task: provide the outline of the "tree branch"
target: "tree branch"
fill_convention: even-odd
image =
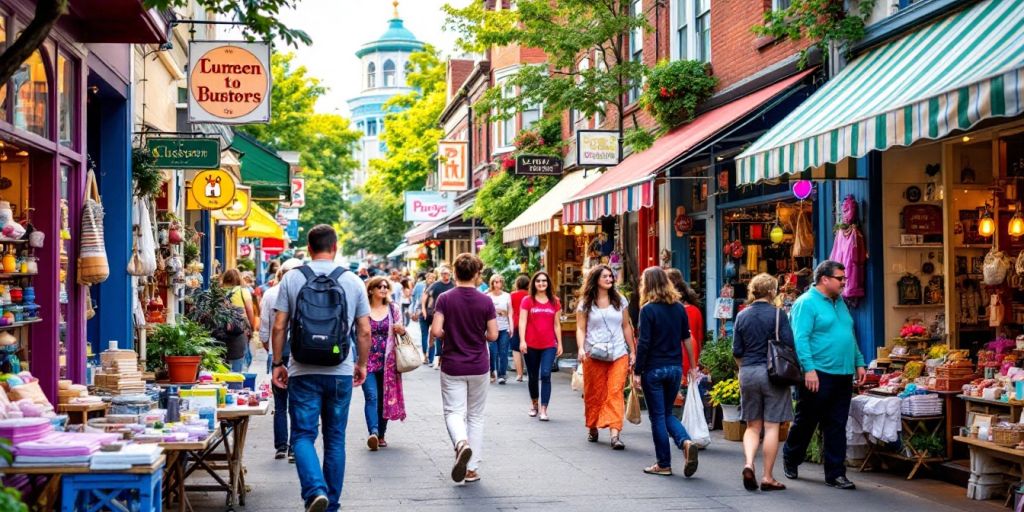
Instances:
[[[67,12],[69,0],[37,0],[35,14],[32,20],[19,35],[15,40],[0,56],[0,84],[6,84],[28,58],[41,46],[60,17]]]

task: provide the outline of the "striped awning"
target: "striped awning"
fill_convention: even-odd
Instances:
[[[564,204],[562,222],[566,224],[572,224],[595,221],[602,217],[619,215],[644,208],[653,207],[653,195],[654,176],[645,175],[642,182],[633,184],[599,195],[577,200]]]
[[[855,60],[738,157],[738,185],[750,184],[865,155],[872,150],[885,150],[894,146],[908,146],[919,140],[943,138],[955,130],[967,130],[986,118],[1019,116],[1024,110],[1024,0],[986,0],[931,24],[903,37],[870,50]]]
[[[512,242],[560,230],[560,216],[563,202],[577,193],[598,177],[597,173],[587,173],[583,171],[576,171],[565,176],[550,190],[536,201],[503,229],[503,242]]]

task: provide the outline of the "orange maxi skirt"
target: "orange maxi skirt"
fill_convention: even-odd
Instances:
[[[593,359],[588,359],[583,363],[585,416],[587,428],[609,428],[621,430],[623,426],[625,404],[624,399],[624,389],[629,370],[628,354],[614,361],[610,362]]]

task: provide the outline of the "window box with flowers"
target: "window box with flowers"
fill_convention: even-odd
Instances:
[[[688,60],[662,61],[648,71],[645,88],[639,102],[658,122],[663,129],[667,131],[692,120],[697,107],[710,97],[717,83],[717,79],[711,75],[709,66],[704,62]]]

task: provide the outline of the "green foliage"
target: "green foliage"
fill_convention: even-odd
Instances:
[[[164,181],[164,176],[163,171],[155,167],[155,157],[148,152],[145,148],[133,148],[132,153],[132,175],[135,187],[135,195],[142,197],[150,197],[159,192],[160,188]]]
[[[824,459],[824,449],[823,436],[820,429],[816,429],[808,445],[808,448],[806,454],[806,461],[818,464],[822,464]]]
[[[218,282],[214,281],[209,288],[192,295],[186,299],[186,318],[198,324],[209,332],[212,336],[222,339],[227,337],[223,331],[228,323],[246,318],[244,313],[239,314],[239,308],[232,303],[229,298],[229,290],[221,286]]]
[[[279,39],[288,45],[297,47],[300,43],[306,45],[312,44],[312,40],[304,31],[287,27],[280,19],[281,10],[293,8],[299,3],[295,0],[195,0],[198,5],[224,18],[236,20],[243,25],[243,34],[250,40],[271,40]],[[193,0],[144,0],[145,7],[163,10],[173,7],[189,7]]]
[[[211,336],[210,331],[198,323],[183,317],[175,324],[161,324],[157,326],[147,340],[146,360],[147,370],[154,371],[164,368],[164,356],[203,356],[202,366],[207,369],[216,370],[223,366],[223,358],[225,354],[225,348]]]
[[[717,84],[717,79],[711,75],[709,66],[703,62],[690,60],[661,61],[647,73],[647,81],[640,99],[641,104],[659,123],[663,129],[667,131],[691,120],[698,105],[710,97],[714,88]]]
[[[242,272],[247,271],[255,271],[256,265],[253,259],[249,258],[239,258],[236,265],[237,269]]]
[[[756,35],[797,40],[806,39],[812,42],[827,57],[829,48],[833,43],[848,52],[851,44],[864,38],[866,22],[878,0],[856,0],[857,12],[848,12],[845,0],[792,0],[788,8],[781,10],[769,10],[764,15],[764,24],[754,26],[753,30]],[[807,48],[801,52],[799,64],[802,69],[807,63]]]
[[[561,138],[561,119],[557,116],[545,116],[534,124],[530,129],[522,130],[516,135],[513,143],[516,148],[516,154],[546,155],[553,156],[561,156],[564,143]]]
[[[474,204],[468,211],[469,216],[479,219],[494,233],[500,233],[504,227],[517,217],[538,199],[548,192],[559,180],[555,177],[530,177],[516,176],[509,172],[501,170],[487,179],[478,191]]]
[[[713,382],[719,382],[737,377],[738,368],[732,350],[732,338],[727,336],[721,336],[716,340],[710,335],[708,335],[701,350],[700,359],[700,364],[707,370]]]
[[[349,207],[350,214],[342,228],[349,236],[344,239],[343,244],[346,253],[352,254],[358,249],[365,249],[372,254],[383,255],[388,254],[400,243],[407,226],[403,217],[404,202],[402,196],[393,193],[389,190],[370,190]]]
[[[325,224],[339,227],[346,203],[339,180],[328,177],[322,172],[315,169],[304,171],[307,192],[306,199],[306,206],[300,210],[299,224],[306,229],[300,231],[298,240],[295,242],[301,246],[306,245],[306,231],[317,224]]]
[[[636,127],[625,130],[623,137],[623,144],[632,149],[633,153],[641,152],[649,148],[654,144],[655,136],[642,128]]]
[[[198,244],[190,240],[186,240],[183,247],[183,261],[186,266],[192,262],[198,260],[200,251]]]
[[[936,434],[927,434],[919,432],[911,436],[907,443],[917,451],[928,453],[933,455],[937,455],[945,452],[945,443],[943,438]]]

